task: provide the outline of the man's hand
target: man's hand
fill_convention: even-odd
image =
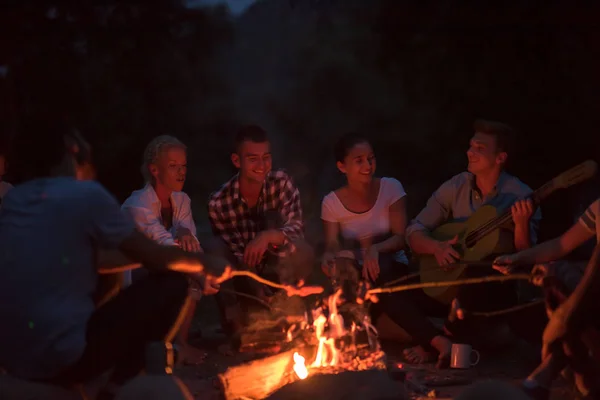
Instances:
[[[505,275],[509,275],[512,271],[516,262],[516,257],[513,255],[503,255],[505,256],[500,256],[496,258],[493,262],[492,268],[500,272]]]
[[[246,265],[252,268],[258,265],[261,261],[267,249],[269,244],[274,241],[273,238],[274,231],[268,230],[259,233],[253,240],[249,242],[245,249],[244,254],[243,260]]]
[[[218,278],[211,274],[199,273],[194,274],[189,274],[190,277],[197,282],[203,295],[207,296],[216,294],[219,291],[220,285]]]
[[[452,246],[458,242],[458,236],[456,236],[450,240],[439,242],[438,246],[434,253],[434,255],[439,265],[443,268],[447,265],[455,262],[460,259],[460,254]]]
[[[527,226],[534,212],[534,207],[532,199],[526,199],[524,200],[519,200],[512,205],[511,210],[512,215],[512,219],[516,227],[523,226]]]
[[[203,251],[198,240],[194,236],[188,228],[182,227],[177,228],[177,235],[176,239],[179,244],[184,251],[197,253]]]
[[[380,269],[378,261],[379,257],[379,253],[376,247],[372,246],[366,250],[363,260],[363,264],[362,275],[365,280],[375,281],[379,275]]]
[[[217,294],[220,288],[219,282],[218,284],[217,282],[217,278],[212,275],[206,275],[204,279],[204,283],[202,291],[203,295],[207,295],[205,296]]]

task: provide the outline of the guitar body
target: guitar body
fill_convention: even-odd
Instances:
[[[431,236],[436,240],[447,241],[458,235],[458,243],[454,246],[461,256],[460,261],[469,262],[481,261],[494,255],[514,252],[514,237],[509,225],[494,230],[475,242],[473,246],[468,246],[465,239],[472,233],[499,216],[497,208],[488,204],[478,209],[473,215],[463,222],[452,222],[442,225],[432,232]],[[421,255],[418,262],[421,282],[436,282],[451,281],[463,278],[466,266],[458,265],[447,271],[442,270],[433,255]],[[424,288],[426,294],[445,304],[450,304],[453,298],[455,298],[458,290],[457,286],[450,287]]]

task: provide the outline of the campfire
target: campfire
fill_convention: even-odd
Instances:
[[[225,399],[262,399],[267,398],[282,388],[300,381],[311,381],[313,377],[325,375],[338,375],[343,373],[363,371],[381,371],[387,378],[386,365],[386,357],[379,344],[377,331],[372,324],[368,313],[364,306],[353,303],[343,304],[344,312],[339,309],[342,290],[338,289],[335,293],[326,298],[315,308],[300,318],[276,318],[275,328],[271,332],[249,333],[242,338],[242,348],[255,351],[261,345],[255,342],[271,342],[264,347],[277,354],[261,358],[246,364],[230,368],[219,377]],[[270,325],[262,321],[261,326]],[[274,341],[280,341],[274,346]]]

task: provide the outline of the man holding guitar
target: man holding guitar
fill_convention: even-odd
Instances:
[[[502,234],[508,237],[504,246],[521,250],[528,248],[536,242],[538,225],[541,218],[540,210],[535,211],[532,199],[525,199],[532,193],[531,189],[517,178],[505,172],[504,167],[509,155],[509,146],[513,133],[510,127],[502,123],[493,121],[477,120],[474,124],[474,135],[470,141],[470,146],[467,152],[468,162],[468,170],[454,176],[439,187],[428,201],[426,206],[409,225],[406,232],[407,240],[413,252],[418,258],[430,258],[430,268],[424,268],[421,262],[421,279],[427,282],[429,273],[438,274],[447,273],[451,275],[458,265],[456,261],[463,260],[471,245],[467,242],[481,240],[475,233],[484,232],[481,237],[487,235],[487,227],[494,229],[490,221],[481,221],[470,235],[453,234],[443,239],[434,236],[433,231],[450,222],[462,221],[468,226],[460,232],[467,230],[472,223],[472,216],[483,206],[492,206],[499,210],[510,210],[507,221],[503,226]],[[486,284],[470,285],[455,288],[450,298],[446,288],[441,289],[439,298],[433,291],[427,294],[446,305],[455,297],[452,308],[456,310],[461,306],[470,311],[491,311],[511,305],[516,299],[516,292],[513,285],[491,283]],[[464,273],[470,276],[489,275],[492,268],[467,268]],[[495,253],[497,243],[494,243],[487,253]],[[466,249],[462,255],[459,248],[461,244]],[[449,331],[453,331],[447,322],[446,327]],[[482,254],[481,259],[489,255]],[[474,259],[472,253],[469,261]]]

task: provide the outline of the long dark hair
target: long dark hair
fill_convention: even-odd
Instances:
[[[358,144],[365,143],[371,144],[369,140],[364,136],[358,133],[352,132],[353,133],[348,133],[339,138],[335,145],[334,150],[334,154],[337,162],[343,162],[346,157],[352,148]]]

